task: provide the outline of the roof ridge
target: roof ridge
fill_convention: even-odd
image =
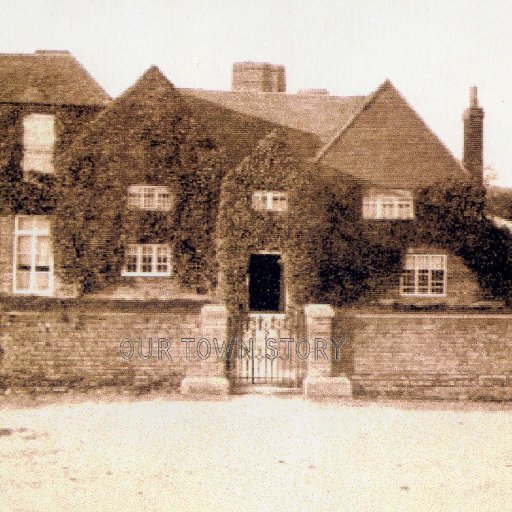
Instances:
[[[389,79],[386,79],[377,89],[367,96],[365,100],[361,105],[354,113],[353,115],[340,129],[318,152],[313,159],[314,162],[318,162],[326,153],[339,139],[352,125],[359,116],[375,99],[380,92],[387,86],[392,85]]]

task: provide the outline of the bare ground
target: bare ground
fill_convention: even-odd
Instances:
[[[512,510],[512,406],[508,404],[476,404],[405,402],[360,402],[317,403],[294,397],[247,395],[220,401],[192,401],[170,396],[150,396],[143,399],[102,396],[55,397],[27,401],[6,397],[0,401],[0,511],[245,511],[505,511]]]

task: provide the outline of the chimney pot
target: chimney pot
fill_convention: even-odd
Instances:
[[[469,90],[469,106],[473,108],[477,108],[478,106],[477,88],[476,86],[472,86]]]

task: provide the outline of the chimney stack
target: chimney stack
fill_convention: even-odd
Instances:
[[[482,108],[478,106],[477,87],[474,86],[469,88],[469,107],[465,110],[463,118],[464,124],[463,164],[473,177],[475,184],[479,185],[483,185],[483,126],[484,112]]]
[[[246,62],[233,63],[232,84],[232,91],[245,92],[286,92],[285,66],[279,65],[275,65],[268,63]]]

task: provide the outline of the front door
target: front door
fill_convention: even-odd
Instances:
[[[283,309],[284,301],[282,290],[282,269],[280,259],[280,255],[274,254],[251,254],[249,264],[249,311],[280,311]]]

